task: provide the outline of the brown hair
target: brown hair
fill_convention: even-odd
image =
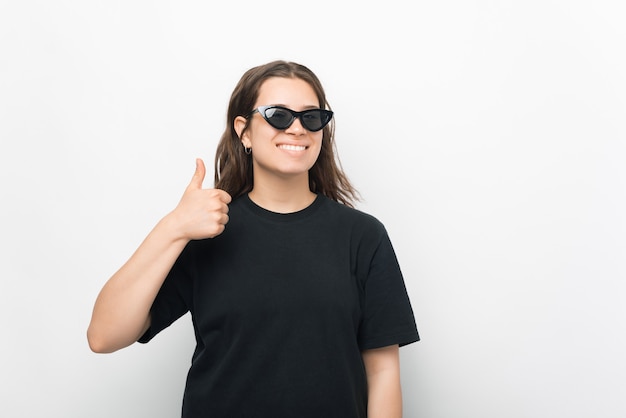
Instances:
[[[249,115],[258,97],[259,89],[264,81],[272,77],[297,78],[309,83],[317,95],[319,107],[331,110],[319,79],[310,69],[300,64],[279,60],[252,68],[245,72],[232,93],[227,113],[227,125],[218,145],[215,158],[215,187],[227,191],[234,199],[251,191],[253,187],[253,174],[251,156],[246,154],[234,127],[234,121],[237,116]],[[333,200],[351,207],[359,198],[358,192],[351,184],[343,171],[335,150],[334,135],[334,119],[323,130],[322,144],[319,157],[309,172],[309,187],[312,192],[322,194]],[[249,127],[247,122],[243,132]]]

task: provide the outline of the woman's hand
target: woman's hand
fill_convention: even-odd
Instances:
[[[217,189],[203,189],[202,185],[206,172],[204,163],[202,159],[197,159],[195,172],[178,205],[169,215],[180,237],[189,240],[198,239],[213,238],[223,232],[228,221],[228,205],[231,201],[231,196],[223,190]]]

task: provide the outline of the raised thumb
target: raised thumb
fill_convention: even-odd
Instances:
[[[203,160],[197,157],[196,162],[196,168],[193,176],[189,184],[188,189],[201,189],[204,178],[205,178],[206,170]]]

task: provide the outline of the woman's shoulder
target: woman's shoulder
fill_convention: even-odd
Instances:
[[[384,231],[384,225],[377,217],[372,214],[355,207],[351,207],[339,202],[333,200],[325,196],[321,197],[325,199],[324,206],[328,208],[328,212],[339,219],[341,222],[345,222],[351,225],[354,225],[369,229],[380,231]]]

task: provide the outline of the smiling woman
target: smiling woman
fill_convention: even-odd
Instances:
[[[271,416],[276,417],[401,417],[402,405],[398,347],[419,340],[411,305],[400,268],[385,228],[377,219],[352,207],[358,196],[337,162],[334,143],[333,115],[318,78],[306,67],[292,62],[276,61],[248,70],[233,91],[228,110],[226,128],[216,151],[215,189],[202,188],[206,168],[202,160],[196,160],[196,171],[177,207],[160,221],[128,261],[105,284],[96,301],[88,334],[89,345],[96,352],[113,352],[137,341],[145,343],[186,313],[191,311],[197,343],[187,381],[182,410],[183,417]]]

